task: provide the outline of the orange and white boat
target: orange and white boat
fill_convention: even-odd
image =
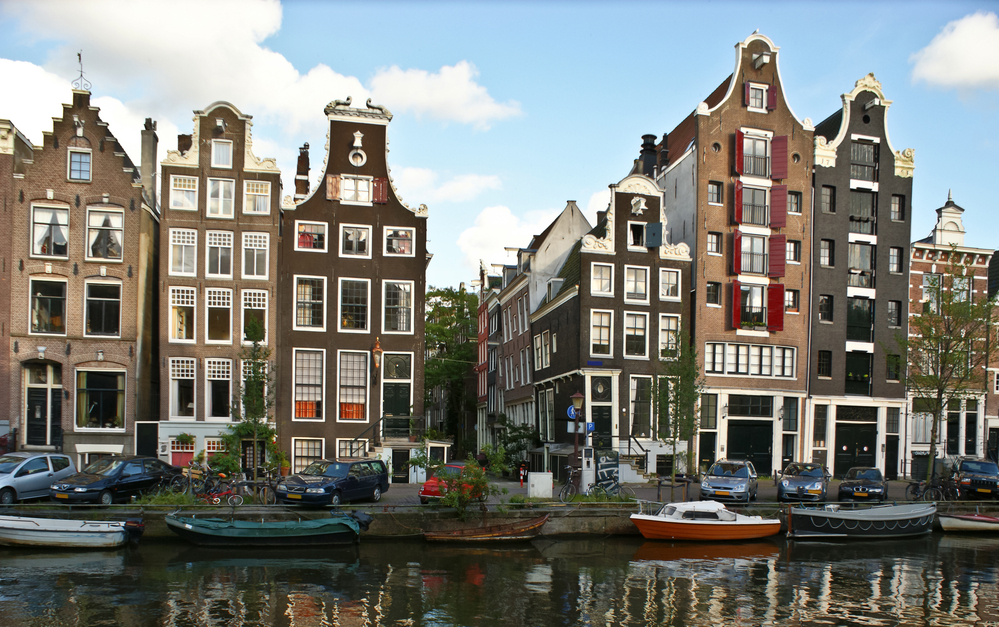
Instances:
[[[629,516],[646,539],[715,541],[740,540],[768,537],[780,532],[781,524],[779,520],[745,515],[729,510],[721,503],[713,501],[694,501],[690,502],[664,504],[643,502],[640,512]]]

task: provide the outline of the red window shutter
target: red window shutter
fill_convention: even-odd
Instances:
[[[771,187],[770,198],[770,228],[782,228],[786,227],[787,204],[787,186],[783,185],[775,185]]]
[[[742,224],[743,193],[743,186],[740,181],[736,181],[734,195],[733,218],[735,224]]]
[[[328,174],[326,180],[326,200],[339,200],[340,184],[340,175]]]
[[[732,265],[734,274],[741,274],[741,232],[737,231],[733,233],[733,263]]]
[[[373,178],[373,202],[377,204],[387,204],[387,178]]]
[[[744,83],[744,106],[748,106],[750,102],[750,95],[751,87],[748,81]]]
[[[767,101],[766,106],[767,110],[775,110],[777,101],[777,86],[769,86],[767,89]]]
[[[741,328],[741,286],[739,281],[733,282],[732,303],[732,322],[733,328],[737,329]]]
[[[769,236],[769,277],[781,277],[785,276],[786,248],[786,235],[781,234]]]
[[[785,289],[783,285],[772,285],[767,287],[767,327],[768,331],[783,331],[785,299]]]
[[[771,179],[785,179],[788,175],[788,149],[787,136],[780,136],[772,138],[771,145]]]
[[[735,171],[739,174],[743,174],[744,166],[743,150],[744,134],[741,130],[736,130],[736,144],[734,153],[735,155]]]

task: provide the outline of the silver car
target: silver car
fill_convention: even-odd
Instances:
[[[827,500],[828,481],[831,476],[822,464],[814,463],[807,463],[793,462],[787,466],[778,479],[778,501],[814,501],[819,502]]]
[[[19,500],[48,497],[50,484],[76,473],[76,467],[67,455],[51,453],[12,452],[0,455],[0,504],[12,504]]]
[[[751,462],[740,460],[719,460],[712,465],[702,480],[700,491],[700,500],[741,501],[747,503],[757,497],[758,483],[757,474]]]

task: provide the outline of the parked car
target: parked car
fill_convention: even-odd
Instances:
[[[180,468],[167,464],[156,458],[139,456],[113,456],[96,460],[79,473],[72,475],[52,484],[49,493],[54,501],[71,503],[92,502],[107,505],[138,495],[159,484],[164,476],[172,477],[181,474]]]
[[[51,484],[76,473],[75,465],[67,455],[46,453],[12,452],[0,455],[0,504],[11,504],[19,500],[48,497]]]
[[[299,473],[283,478],[277,485],[275,491],[278,502],[286,504],[337,505],[351,501],[370,499],[376,502],[381,499],[381,495],[389,489],[389,478],[386,466],[383,461],[376,459],[352,460],[340,459],[338,460],[323,460],[312,463]]]
[[[991,498],[999,497],[999,466],[990,460],[979,458],[962,458],[957,459],[954,469],[953,480],[961,498],[974,498],[978,497]]]
[[[751,462],[743,460],[723,460],[715,461],[702,480],[700,491],[701,500],[741,501],[748,503],[756,498],[758,489],[757,473]]]
[[[857,500],[882,502],[888,498],[888,483],[879,469],[872,467],[854,467],[849,469],[839,486],[838,501],[852,501]]]
[[[828,482],[831,475],[822,464],[793,462],[783,470],[778,479],[778,501],[823,501],[827,500]]]
[[[459,477],[465,470],[465,461],[453,461],[446,464],[435,472],[421,487],[418,493],[422,504],[426,504],[432,499],[440,499],[446,491],[448,482]],[[465,490],[472,491],[470,498],[484,500],[485,495],[479,490],[473,490],[471,485],[463,483],[461,487]]]

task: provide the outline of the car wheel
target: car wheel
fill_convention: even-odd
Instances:
[[[337,506],[341,505],[341,496],[340,492],[334,492],[331,497],[330,505]]]
[[[753,494],[752,492],[752,497],[751,497],[753,501],[757,500],[757,491],[754,490]]]
[[[16,502],[16,495],[13,489],[7,488],[0,492],[0,504],[6,505],[10,505]]]
[[[99,502],[101,505],[108,506],[113,504],[114,500],[112,493],[107,490],[105,490],[99,494]]]
[[[380,486],[376,486],[374,489],[372,496],[372,501],[375,502],[379,502],[381,498],[381,494],[382,495]]]

